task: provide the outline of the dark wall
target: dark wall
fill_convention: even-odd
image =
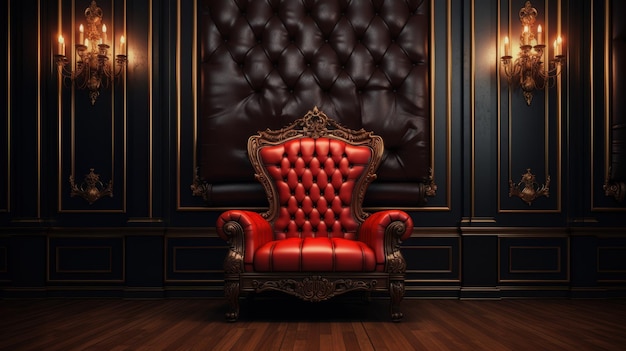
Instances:
[[[72,1],[10,0],[0,8],[7,34],[1,37],[3,112],[0,116],[0,297],[85,296],[164,297],[168,296],[222,296],[222,262],[226,245],[214,234],[215,217],[225,208],[209,207],[191,191],[197,165],[197,132],[200,101],[198,34],[200,6],[188,1],[98,1],[117,36],[125,29],[128,40],[128,63],[124,78],[102,93],[93,107],[84,92],[59,81],[52,53],[59,28],[67,38],[72,29],[72,11],[78,22],[90,1]],[[511,90],[499,72],[499,44],[505,34],[514,37],[520,32],[517,15],[524,1],[470,0],[460,1],[430,1],[430,100],[432,163],[437,195],[424,204],[402,205],[415,218],[416,231],[402,246],[408,263],[407,296],[481,298],[532,296],[589,297],[624,296],[626,292],[626,232],[623,219],[626,203],[604,192],[615,138],[609,126],[617,122],[607,104],[620,100],[612,75],[612,7],[619,0],[534,1],[550,39],[561,33],[565,40],[566,66],[553,88],[536,92],[531,106],[527,106],[518,90]],[[80,185],[92,167],[104,185],[112,185],[112,193],[92,203],[71,194],[70,175]],[[529,204],[510,194],[510,184],[516,185],[527,171],[536,177],[537,185],[549,184],[549,196],[540,196]]]

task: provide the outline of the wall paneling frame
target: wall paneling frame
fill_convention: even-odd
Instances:
[[[606,17],[605,42],[605,56],[605,93],[608,99],[606,106],[606,124],[608,149],[604,151],[607,157],[606,183],[604,188],[607,196],[613,196],[618,202],[623,202],[626,196],[626,102],[624,98],[626,90],[626,70],[623,65],[626,60],[626,26],[618,15],[626,10],[626,5],[619,1],[612,1],[605,4]]]
[[[532,212],[543,213],[562,213],[563,155],[563,80],[568,78],[566,72],[562,72],[556,79],[554,87],[549,87],[537,92],[532,104],[527,106],[519,96],[519,91],[508,86],[505,76],[499,77],[497,98],[498,112],[498,213]],[[565,31],[562,20],[563,6],[561,1],[536,1],[531,3],[538,13],[536,23],[541,24],[548,43]],[[507,2],[499,2],[498,11],[498,44],[505,35],[511,38],[511,48],[517,48],[519,43],[518,33],[523,32],[518,13],[524,4],[518,1],[511,0]],[[547,195],[537,197],[527,202],[514,195],[517,190],[521,192],[540,192],[543,186]],[[535,177],[533,186],[526,186],[521,178]],[[546,61],[552,56],[553,50],[548,50],[544,53]],[[495,71],[503,70],[499,60]]]
[[[128,118],[126,79],[124,71],[122,78],[112,83],[109,89],[101,88],[100,95],[94,105],[90,107],[89,91],[78,87],[58,71],[57,75],[58,163],[57,186],[58,212],[126,212],[127,192],[127,138]],[[86,3],[74,0],[70,2],[58,0],[58,33],[63,33],[67,39],[66,52],[72,66],[79,59],[74,48],[78,41],[77,30],[79,24],[85,23]],[[116,50],[114,38],[126,32],[126,1],[101,1],[97,4],[103,11],[102,23],[107,25],[109,42],[113,41],[110,50]],[[86,199],[79,195],[91,191],[98,193],[98,198]],[[101,184],[97,183],[97,187],[89,185],[96,175]]]
[[[245,145],[248,137],[265,128],[277,129],[291,122],[316,106],[349,128],[373,130],[385,139],[385,151],[376,182],[367,191],[365,205],[371,207],[396,206],[417,207],[436,194],[436,186],[432,178],[431,152],[430,45],[430,13],[428,1],[357,2],[339,1],[216,2],[206,1],[202,6],[200,21],[200,73],[199,173],[203,181],[201,193],[209,205],[264,206],[266,201],[251,173]]]

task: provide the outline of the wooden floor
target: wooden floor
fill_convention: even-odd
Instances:
[[[33,300],[0,300],[0,350],[272,350],[549,350],[626,350],[626,300],[513,300],[491,301],[429,300],[404,300],[405,320],[400,323],[388,322],[387,301],[375,300],[369,303],[341,300],[318,303],[307,303],[285,298],[256,300],[242,304],[242,318],[236,323],[223,322],[225,307],[222,300],[177,299],[159,300],[75,300],[55,299]]]

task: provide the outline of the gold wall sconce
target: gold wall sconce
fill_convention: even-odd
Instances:
[[[527,105],[530,106],[534,91],[554,86],[557,77],[561,72],[562,67],[565,63],[565,57],[563,53],[563,39],[559,36],[553,41],[553,58],[549,60],[548,65],[544,65],[544,51],[548,57],[548,52],[543,31],[541,25],[535,26],[537,11],[532,5],[530,1],[526,1],[525,6],[520,10],[519,15],[523,30],[520,36],[520,50],[515,59],[512,55],[511,44],[507,35],[504,39],[503,48],[504,55],[501,57],[502,71],[510,86],[521,88]]]
[[[90,6],[85,11],[86,27],[80,24],[77,41],[75,45],[76,59],[70,66],[70,60],[66,55],[65,38],[60,34],[57,40],[57,48],[54,58],[60,73],[64,79],[73,82],[80,89],[89,89],[89,95],[92,105],[94,105],[100,93],[100,88],[107,88],[112,84],[116,77],[120,76],[127,63],[125,35],[120,35],[119,44],[114,66],[110,61],[110,43],[107,36],[107,26],[103,22],[103,10],[97,6],[96,1],[92,1]],[[77,33],[73,33],[74,38]]]

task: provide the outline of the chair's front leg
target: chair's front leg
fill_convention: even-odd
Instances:
[[[229,221],[224,224],[222,228],[222,232],[229,240],[230,248],[224,260],[225,282],[224,289],[225,297],[229,304],[230,309],[225,316],[227,321],[233,322],[237,320],[239,316],[240,275],[243,271],[243,262],[244,238],[242,225],[235,221]]]
[[[392,280],[390,283],[390,298],[391,302],[390,303],[391,319],[395,322],[399,322],[403,318],[403,314],[400,310],[400,303],[403,299],[405,288],[404,284],[404,280]]]
[[[225,296],[230,306],[230,310],[225,314],[226,320],[232,322],[237,321],[239,314],[240,307],[239,306],[240,284],[238,280],[232,280],[230,281],[226,280],[224,289],[225,291]]]
[[[406,270],[406,262],[400,250],[401,235],[405,232],[405,224],[400,221],[396,221],[387,226],[385,233],[386,270],[390,275],[390,285],[389,289],[391,304],[391,317],[392,321],[397,322],[403,318],[403,314],[400,310],[400,304],[403,298],[405,291],[404,275]]]

